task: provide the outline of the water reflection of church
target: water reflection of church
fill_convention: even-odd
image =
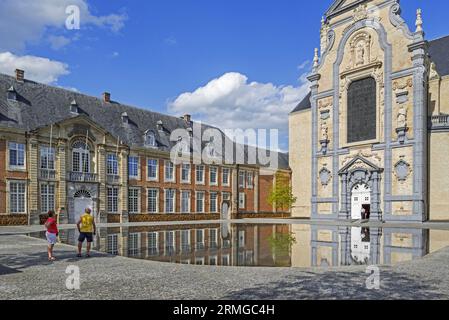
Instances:
[[[312,267],[325,267],[336,266],[394,264],[405,261],[409,261],[426,256],[430,252],[429,243],[429,230],[418,229],[376,228],[348,227],[325,227],[311,226],[311,233]]]

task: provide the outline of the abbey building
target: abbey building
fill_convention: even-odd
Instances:
[[[277,159],[278,166],[270,169],[260,162],[228,160],[218,140],[226,140],[224,133],[217,128],[194,122],[189,115],[175,117],[129,106],[113,101],[110,94],[105,93],[101,99],[27,80],[22,70],[16,70],[16,77],[0,74],[0,225],[17,225],[38,224],[44,221],[49,210],[54,210],[59,214],[59,223],[75,223],[86,208],[91,208],[98,222],[109,223],[164,221],[204,220],[290,215],[288,210],[283,210],[268,202],[269,194],[276,183],[277,176],[290,178],[287,155],[278,153],[270,153]],[[196,141],[197,149],[208,158],[196,158],[192,152],[192,141]],[[246,156],[252,150],[247,146],[242,149]],[[173,153],[184,155],[177,162]]]
[[[430,41],[426,37],[422,11],[417,9],[415,27],[412,31],[401,17],[399,0],[337,0],[331,5],[322,21],[320,44],[321,48],[315,50],[313,71],[309,78],[310,84],[310,93],[290,115],[290,166],[293,173],[292,179],[294,194],[298,199],[292,216],[332,220],[350,220],[369,219],[373,221],[414,222],[449,219],[449,187],[447,182],[449,172],[449,37]]]

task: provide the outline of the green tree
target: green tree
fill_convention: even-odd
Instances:
[[[292,189],[290,182],[289,176],[285,174],[277,173],[276,176],[276,181],[275,185],[272,189],[268,197],[268,203],[276,208],[277,211],[282,210],[289,211],[293,206],[296,203],[297,199],[293,194]]]

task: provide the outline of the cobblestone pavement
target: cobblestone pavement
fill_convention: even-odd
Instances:
[[[56,253],[60,260],[54,263],[49,263],[46,258],[46,242],[22,235],[0,236],[0,299],[178,299],[182,300],[199,299],[241,299],[252,300],[275,299],[449,299],[449,247],[427,257],[397,266],[381,268],[381,290],[367,290],[366,285],[367,276],[365,267],[355,267],[320,270],[285,268],[243,268],[176,265],[117,257],[97,253],[90,259],[81,259],[75,258],[73,246],[57,245]],[[81,290],[73,291],[66,290],[66,268],[71,265],[79,266],[81,278]]]

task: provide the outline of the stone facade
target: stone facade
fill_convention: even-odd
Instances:
[[[292,172],[294,194],[301,199],[293,211],[294,216],[318,219],[360,219],[362,209],[369,212],[369,219],[377,221],[406,221],[449,220],[449,214],[443,211],[448,206],[449,190],[446,183],[448,154],[444,147],[449,145],[448,97],[442,97],[447,94],[448,76],[441,76],[432,59],[438,56],[429,54],[429,48],[435,45],[426,41],[423,29],[422,12],[418,9],[415,32],[410,31],[400,14],[399,1],[390,0],[352,1],[339,0],[333,3],[322,22],[321,35],[321,54],[316,50],[313,71],[309,78],[311,85],[309,108],[304,108],[303,101],[290,116],[290,161]],[[361,200],[356,191],[361,187],[366,190]],[[372,93],[366,84],[374,82],[376,87]],[[368,101],[375,101],[373,109],[368,110]],[[359,130],[368,132],[350,132],[349,127]],[[374,116],[368,122],[367,118],[371,111]],[[368,139],[359,139],[365,135]]]

